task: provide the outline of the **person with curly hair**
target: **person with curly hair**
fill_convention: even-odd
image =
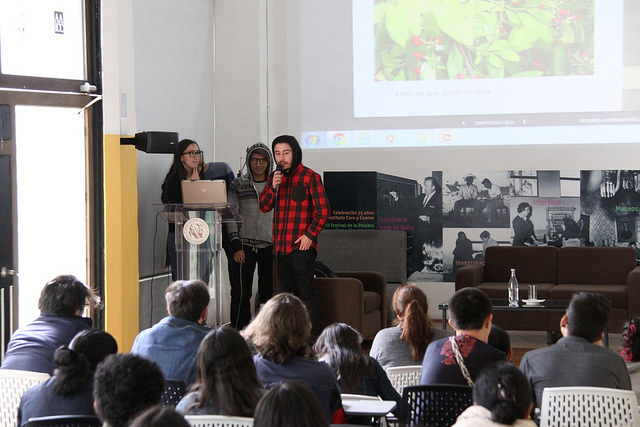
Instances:
[[[384,369],[396,366],[420,365],[423,360],[424,354],[429,343],[451,335],[449,331],[437,327],[428,319],[428,302],[426,294],[414,283],[407,283],[398,287],[393,295],[392,304],[396,317],[394,321],[395,326],[380,330],[374,338],[369,355],[378,361]]]
[[[497,362],[483,370],[478,377],[473,389],[473,398],[474,404],[468,408],[458,417],[454,427],[497,427],[506,425],[517,427],[535,427],[536,423],[529,418],[533,407],[532,391],[525,375],[510,362]]]
[[[254,357],[259,382],[267,389],[282,382],[291,380],[298,381],[306,385],[316,394],[323,406],[327,419],[334,423],[344,423],[345,417],[338,382],[335,374],[326,363],[315,361],[310,357],[311,349],[309,344],[312,326],[306,306],[298,297],[289,293],[280,293],[268,300],[251,323],[242,331],[242,335],[257,353]]]
[[[86,286],[73,275],[60,275],[47,282],[41,292],[38,304],[41,313],[39,317],[30,323],[14,332],[9,342],[1,368],[5,369],[22,370],[47,373],[52,375],[54,370],[53,356],[57,348],[63,345],[67,345],[78,332],[92,327],[92,319],[82,316],[86,306],[95,309],[100,307],[99,301],[92,289]]]
[[[114,354],[109,356],[98,366],[94,378],[94,396],[96,412],[106,427],[126,427],[138,415],[152,406],[159,405],[164,385],[164,378],[162,372],[156,363],[143,357],[129,353],[127,354]]]
[[[636,396],[637,401],[640,403],[640,335],[638,334],[640,327],[640,317],[635,317],[625,322],[622,332],[621,339],[621,348],[620,352],[626,363],[629,373],[633,390]]]
[[[177,411],[185,415],[196,415],[217,414],[234,416],[253,417],[255,407],[263,394],[264,390],[258,380],[254,363],[248,345],[237,330],[229,326],[223,326],[209,332],[200,345],[197,357],[197,378],[189,394],[183,397],[176,407]]]
[[[30,418],[59,415],[96,415],[93,405],[93,375],[98,364],[109,355],[117,353],[118,347],[115,339],[109,333],[93,329],[87,329],[78,333],[69,344],[60,347],[54,352],[53,362],[55,366],[54,375],[46,381],[29,389],[22,395],[18,410],[18,426],[25,426]]]

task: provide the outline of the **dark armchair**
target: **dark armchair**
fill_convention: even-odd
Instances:
[[[343,322],[350,325],[361,333],[365,339],[371,340],[379,330],[387,326],[387,309],[386,278],[382,273],[374,272],[348,272],[334,272],[339,277],[316,278],[315,283],[322,315],[325,326],[337,322]]]

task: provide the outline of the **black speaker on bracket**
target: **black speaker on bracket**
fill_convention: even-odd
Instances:
[[[154,131],[145,131],[143,132],[136,133],[134,138],[121,138],[121,145],[134,145],[139,150],[148,153],[161,153],[174,154],[178,145],[179,139],[179,134],[176,132]]]

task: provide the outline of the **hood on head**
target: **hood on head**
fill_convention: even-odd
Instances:
[[[269,175],[273,169],[273,157],[270,150],[269,150],[268,146],[261,142],[259,142],[252,145],[247,148],[246,153],[245,164],[247,169],[247,173],[251,175],[251,168],[250,170],[249,160],[253,152],[259,152],[263,155],[269,159],[268,166],[267,171],[266,169],[266,174]]]
[[[272,145],[272,152],[276,144],[281,143],[285,143],[291,146],[292,152],[292,164],[291,169],[284,175],[287,175],[295,170],[301,162],[302,158],[302,151],[300,146],[297,140],[294,136],[288,135],[280,135],[273,140]]]

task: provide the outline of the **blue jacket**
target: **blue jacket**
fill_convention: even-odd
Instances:
[[[152,327],[139,333],[134,342],[131,352],[154,361],[159,365],[166,379],[181,380],[188,386],[195,381],[197,352],[201,341],[211,329],[194,322],[168,315]]]
[[[92,326],[91,319],[78,316],[64,317],[48,313],[42,313],[37,319],[23,327],[16,330],[9,341],[2,368],[47,373],[52,375],[54,370],[53,359],[53,354],[59,346],[68,344],[77,333]]]

